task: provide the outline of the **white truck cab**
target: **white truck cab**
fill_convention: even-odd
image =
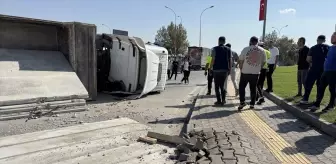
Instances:
[[[146,44],[145,46],[146,48],[146,52],[152,52],[156,54],[159,58],[159,60],[158,75],[157,80],[158,78],[158,83],[156,87],[154,88],[153,92],[160,92],[164,90],[165,90],[166,81],[168,77],[167,73],[168,65],[168,51],[166,48],[155,45],[150,44]]]
[[[114,82],[118,82],[122,89],[110,91],[110,93],[118,93],[135,94],[139,94],[138,98],[154,90],[158,83],[159,57],[155,53],[151,51],[147,51],[143,40],[137,37],[133,37],[118,35],[103,34],[104,42],[108,41],[110,45],[107,47],[110,47],[109,52],[109,57],[110,61],[108,75],[108,81],[113,83]]]

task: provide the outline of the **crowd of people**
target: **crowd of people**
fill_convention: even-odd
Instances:
[[[223,105],[226,103],[227,85],[227,77],[230,76],[234,86],[237,97],[239,94],[240,103],[238,110],[242,110],[246,105],[245,90],[248,84],[250,91],[250,96],[251,100],[249,104],[251,109],[253,109],[255,104],[260,105],[265,102],[263,95],[264,82],[267,80],[267,87],[266,92],[273,92],[273,83],[272,76],[277,66],[279,59],[279,50],[271,41],[268,51],[263,44],[257,37],[251,37],[250,39],[249,46],[245,47],[239,56],[235,51],[231,50],[231,45],[226,43],[225,37],[219,37],[217,46],[212,49],[212,54],[208,57],[205,72],[208,82],[208,91],[207,95],[211,95],[212,83],[214,80],[216,99],[215,105]],[[304,37],[299,38],[298,43],[299,50],[298,53],[298,69],[297,73],[298,93],[296,96],[304,96],[300,102],[302,104],[309,104],[308,100],[314,84],[315,82],[317,86],[317,94],[316,101],[308,108],[314,111],[318,110],[322,101],[326,87],[329,86],[330,96],[330,101],[326,108],[322,110],[323,112],[333,109],[335,105],[336,92],[335,88],[336,82],[336,31],[331,38],[331,42],[332,46],[325,45],[326,37],[323,35],[318,36],[316,45],[309,48],[305,45],[306,41]],[[237,68],[240,68],[240,76],[239,85],[237,85],[236,76]],[[304,87],[304,95],[302,93]]]

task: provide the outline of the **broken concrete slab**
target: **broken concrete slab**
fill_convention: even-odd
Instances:
[[[156,144],[157,143],[157,139],[145,136],[141,136],[137,139],[140,141],[141,141],[152,144]]]
[[[154,138],[160,141],[174,144],[180,144],[184,143],[185,140],[182,138],[178,136],[167,135],[165,134],[154,132],[150,132],[152,131],[148,132],[147,136],[153,138]]]
[[[44,164],[54,163],[65,164],[75,164],[79,163],[83,164],[96,163],[102,163],[121,162],[130,160],[132,161],[139,156],[144,156],[150,154],[160,154],[164,148],[170,152],[169,147],[162,145],[149,145],[144,143],[136,142],[139,136],[143,136],[147,134],[148,126],[139,123],[133,120],[125,118],[93,123],[84,124],[75,126],[52,130],[31,133],[11,136],[0,138],[0,163],[13,164],[25,163]],[[169,153],[159,155],[162,160],[166,160]]]

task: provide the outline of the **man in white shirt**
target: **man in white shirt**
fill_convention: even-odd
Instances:
[[[240,104],[237,111],[241,111],[246,105],[245,100],[245,91],[247,84],[249,84],[250,92],[251,96],[250,109],[253,109],[256,101],[256,91],[258,79],[260,72],[261,68],[262,68],[266,61],[266,55],[265,50],[261,47],[257,45],[258,43],[258,38],[254,36],[255,37],[251,37],[250,42],[250,46],[246,47],[242,50],[241,54],[239,57],[239,66],[241,70],[241,75],[239,85],[239,90]]]
[[[276,47],[274,47],[274,42],[272,41],[270,41],[270,48],[269,50],[271,54],[271,58],[267,61],[268,65],[267,80],[267,87],[266,92],[273,92],[273,83],[272,76],[275,69],[277,65],[279,58],[279,49]]]

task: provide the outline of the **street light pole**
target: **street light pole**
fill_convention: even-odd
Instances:
[[[207,8],[206,8],[201,12],[200,19],[200,25],[199,38],[199,47],[201,47],[201,38],[202,34],[201,30],[202,26],[202,16],[205,11],[209,9],[214,7],[215,6],[211,6]]]
[[[281,34],[282,29],[286,27],[288,27],[288,25],[286,25],[282,27],[281,26],[280,31],[278,28],[274,27],[272,27],[272,28],[277,30],[278,32],[279,37]]]
[[[176,36],[177,38],[176,29],[176,22],[177,16],[174,10],[170,8],[167,6],[164,7],[170,10],[174,13],[175,18],[174,29],[174,49],[175,55],[177,55],[176,52],[177,54],[176,49],[176,38],[177,40]]]
[[[111,36],[112,35],[112,31],[110,27],[104,24],[101,25],[104,26],[108,28],[110,32]]]
[[[179,17],[181,21],[180,20],[180,24],[182,24],[182,17],[180,16],[176,16]]]

